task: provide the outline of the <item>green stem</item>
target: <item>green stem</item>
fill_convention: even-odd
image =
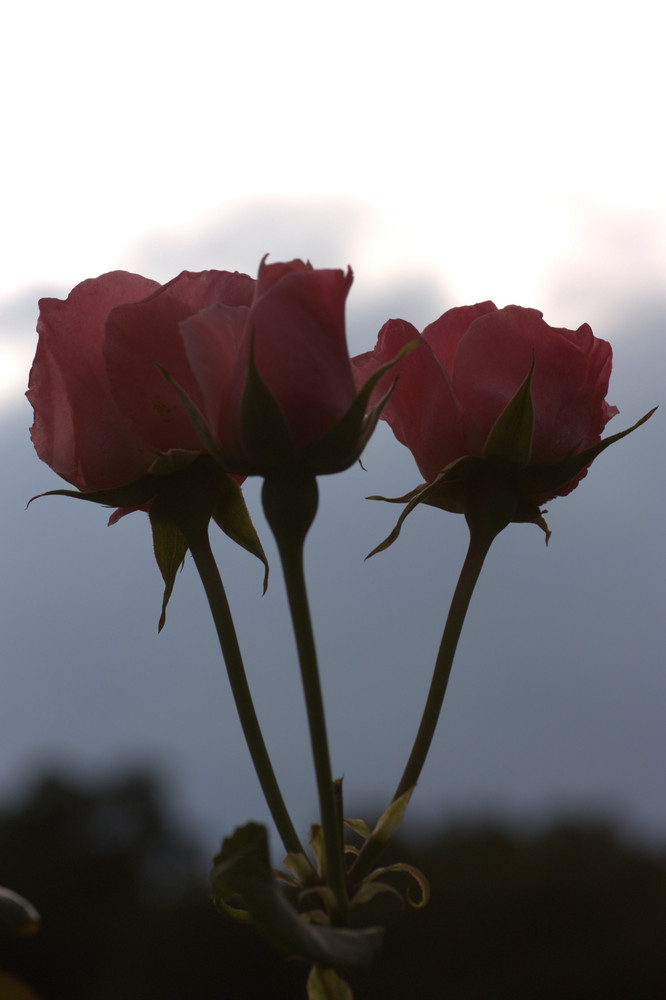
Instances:
[[[439,718],[449,679],[458,642],[473,592],[492,540],[471,532],[467,553],[450,606],[438,652],[429,691],[418,731],[407,763],[392,800],[394,801],[416,785],[427,756]]]
[[[247,744],[263,793],[276,826],[287,852],[305,854],[284,802],[260,728],[247,680],[233,620],[220,574],[210,546],[208,531],[188,532],[187,541],[204,588],[216,628],[236,707]]]
[[[275,537],[282,564],[299,661],[308,721],[325,847],[328,883],[336,898],[337,910],[332,916],[334,923],[345,924],[348,911],[343,845],[342,824],[331,768],[324,710],[315,645],[306,587],[303,560],[304,540],[317,510],[318,490],[315,476],[295,473],[283,475],[274,474],[265,479],[262,495],[264,512]]]
[[[512,488],[495,472],[484,472],[470,484],[466,495],[465,514],[470,534],[468,548],[447,616],[422,717],[409,758],[393,797],[393,803],[416,785],[428,754],[441,711],[459,639],[472,596],[487,554],[494,539],[511,521],[516,509],[516,497]],[[373,840],[372,835],[365,843],[350,870],[349,879],[352,887],[358,885],[383,848],[384,841]]]
[[[432,741],[446,691],[458,642],[476,583],[493,540],[512,521],[516,508],[516,495],[511,483],[495,470],[482,470],[468,485],[465,498],[465,516],[470,532],[469,545],[448,613],[434,669],[430,688],[421,721],[410,756],[393,798],[393,802],[416,785]]]

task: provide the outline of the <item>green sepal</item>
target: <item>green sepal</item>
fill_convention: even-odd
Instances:
[[[528,464],[531,453],[534,423],[534,411],[531,392],[531,386],[535,365],[534,355],[531,366],[524,381],[497,419],[491,430],[484,446],[483,457],[513,468],[522,468]]]
[[[545,536],[545,544],[548,545],[552,533],[548,526],[548,525],[543,516],[549,512],[545,509],[540,511],[538,517],[534,518],[531,522],[537,525],[543,532]]]
[[[410,906],[415,909],[421,909],[428,903],[430,896],[430,888],[427,878],[419,869],[412,865],[404,863],[396,863],[391,865],[374,869],[364,880],[358,891],[351,901],[351,905],[357,905],[368,901],[379,892],[389,892],[397,896],[402,903],[405,899]],[[404,894],[390,884],[378,880],[384,875],[403,873],[409,875],[419,887],[420,895],[418,899],[414,899],[408,889]]]
[[[359,458],[375,428],[384,407],[393,389],[393,385],[366,418],[366,410],[373,390],[380,379],[400,360],[417,346],[415,341],[404,347],[392,361],[382,366],[367,380],[346,412],[328,432],[301,455],[297,452],[285,414],[277,399],[260,376],[254,361],[253,345],[251,345],[241,407],[242,420],[241,427],[244,442],[250,457],[250,463],[264,470],[277,469],[307,470],[314,474],[332,474],[345,470]]]
[[[268,563],[243,498],[239,484],[221,469],[210,456],[199,456],[197,460],[177,473],[160,477],[161,487],[149,505],[149,514],[153,535],[153,545],[156,559],[165,584],[159,631],[163,627],[167,605],[172,592],[176,574],[182,565],[192,539],[202,532],[206,532],[211,518],[235,542],[259,559],[264,567],[264,593],[267,585]]]
[[[308,471],[316,475],[340,472],[352,465],[360,456],[374,430],[395,383],[366,417],[366,410],[372,393],[379,380],[398,362],[417,346],[417,340],[405,345],[395,358],[375,371],[362,387],[348,410],[324,436],[302,454],[298,453],[284,410],[259,373],[254,358],[254,337],[251,338],[247,371],[241,399],[241,433],[247,456],[246,461],[233,460],[222,452],[210,427],[192,399],[161,366],[156,365],[162,375],[177,391],[192,423],[205,448],[227,472],[252,473],[258,471]]]
[[[432,483],[424,483],[402,497],[396,498],[390,498],[373,495],[365,499],[378,500],[394,503],[407,503],[390,534],[365,557],[367,559],[391,546],[398,539],[404,520],[420,503],[427,503],[430,495],[441,492],[441,487],[444,481],[445,473],[440,473]],[[476,458],[477,463],[483,461]]]
[[[398,899],[402,908],[404,904],[403,894],[395,887],[388,883],[375,880],[369,875],[362,883],[360,887],[350,900],[350,908],[354,908],[368,903],[378,895],[383,894],[389,894]]]
[[[164,626],[166,609],[173,589],[175,578],[189,548],[188,534],[206,529],[211,518],[230,539],[260,560],[264,568],[263,590],[266,591],[269,569],[266,557],[246,506],[240,486],[234,478],[223,471],[211,456],[176,450],[158,458],[151,467],[152,471],[132,483],[120,487],[84,492],[69,490],[53,490],[33,497],[29,502],[44,496],[64,496],[101,504],[112,508],[147,509],[151,525],[154,555],[165,585],[158,630]]]
[[[430,483],[422,483],[403,497],[393,498],[373,496],[368,499],[407,504],[391,532],[366,558],[386,549],[396,540],[406,517],[421,503],[436,507],[455,513],[465,513],[470,493],[470,486],[476,479],[486,477],[502,479],[507,474],[497,470],[498,463],[469,455],[453,461]],[[520,496],[516,489],[514,521],[535,523],[545,532],[547,541],[551,534],[542,516],[545,511],[541,511],[537,504]]]
[[[188,544],[185,536],[171,517],[161,514],[159,504],[153,504],[149,509],[149,516],[152,533],[154,555],[164,583],[164,590],[160,616],[158,626],[158,634],[165,625],[167,605],[170,599],[178,570],[182,568],[188,549]]]
[[[9,936],[28,936],[34,933],[40,928],[41,918],[37,910],[27,899],[7,888],[0,887],[0,937]]]
[[[515,491],[515,509],[511,521],[534,523],[544,532],[547,544],[551,534],[543,515],[548,512],[543,510],[530,497],[535,495],[552,496],[587,468],[603,450],[628,435],[648,420],[658,407],[653,408],[632,426],[608,437],[579,453],[571,453],[560,461],[547,466],[522,468],[517,464],[524,459],[527,449],[531,402],[527,398],[532,369],[526,380],[498,419],[487,441],[484,458],[468,455],[453,461],[430,483],[423,483],[402,497],[392,498],[372,496],[367,499],[406,504],[391,532],[366,558],[388,548],[399,536],[404,520],[421,502],[455,513],[465,513],[470,487],[478,477],[497,476]]]
[[[336,910],[337,903],[337,899],[335,894],[329,886],[323,884],[303,889],[299,894],[298,900],[300,905],[313,896],[317,896],[325,908],[312,911],[312,910],[307,911],[301,915],[309,921],[313,921],[321,925],[330,925],[330,918],[329,914]]]
[[[352,865],[351,874],[357,874],[359,866],[365,869],[369,868],[368,861],[379,855],[390,839],[399,827],[403,819],[413,791],[413,787],[392,801],[377,821],[372,831],[366,837],[356,862]]]
[[[310,861],[305,854],[299,853],[289,853],[284,860],[284,866],[294,875],[293,884],[300,886],[305,886],[311,884],[316,880],[317,874]]]
[[[401,824],[412,794],[413,787],[391,802],[377,822],[372,832],[365,835],[363,845],[360,851],[352,850],[357,855],[349,873],[351,889],[350,907],[356,907],[368,902],[380,893],[388,893],[397,897],[403,906],[405,899],[412,908],[421,908],[428,902],[430,894],[429,884],[424,874],[414,866],[404,863],[397,863],[373,869],[372,865]],[[421,894],[415,899],[409,891],[401,891],[393,885],[385,881],[384,875],[408,874],[417,883]],[[363,837],[363,824],[359,821],[351,821],[353,830]]]
[[[497,470],[497,462],[469,455],[453,461],[430,483],[423,483],[401,498],[388,498],[377,496],[367,497],[373,500],[381,500],[397,503],[406,502],[406,506],[400,515],[396,524],[390,533],[366,558],[386,549],[397,539],[405,519],[419,504],[423,503],[456,513],[465,513],[471,484],[481,477],[497,477],[498,481],[505,478],[505,473]],[[515,520],[534,522],[548,531],[538,506],[516,494],[515,501]]]
[[[348,410],[328,432],[307,451],[307,466],[315,473],[334,473],[345,470],[358,460],[375,428],[382,412],[396,384],[395,380],[389,389],[366,417],[366,411],[373,391],[379,381],[384,375],[417,346],[419,341],[415,340],[403,347],[396,357],[376,370],[364,384]]]
[[[151,474],[147,474],[132,483],[119,487],[84,492],[76,490],[59,489],[45,492],[32,497],[28,502],[28,507],[34,500],[48,496],[63,496],[87,501],[114,508],[142,508],[157,494],[159,487],[159,478]]]
[[[269,565],[262,546],[246,505],[240,486],[237,481],[230,476],[220,472],[218,480],[219,489],[218,500],[213,510],[212,518],[218,526],[230,539],[260,560],[264,567],[263,594],[268,587]]]
[[[252,915],[245,909],[231,905],[219,896],[215,898],[215,904],[221,913],[237,923],[248,924],[253,924]]]
[[[224,456],[220,450],[210,427],[196,405],[189,396],[161,365],[155,363],[156,367],[165,379],[177,392],[192,424],[206,451],[212,455],[220,465],[228,471],[239,471],[229,469]]]
[[[309,845],[315,860],[315,865],[318,877],[321,881],[325,883],[327,874],[326,867],[326,848],[323,828],[318,824],[311,824],[309,832]]]
[[[365,821],[361,819],[345,818],[344,821],[345,825],[349,827],[353,832],[357,834],[365,840],[369,836],[370,832],[369,826]]]
[[[467,455],[453,461],[430,483],[424,483],[400,498],[390,498],[374,496],[367,499],[407,504],[390,534],[366,558],[388,548],[398,537],[404,520],[420,502],[456,513],[464,513],[469,480],[489,465],[493,468],[516,470],[527,465],[530,457],[534,423],[534,412],[531,393],[531,387],[535,364],[534,357],[529,372],[494,424],[485,443],[483,457]],[[537,523],[544,523],[536,506],[522,503],[523,520],[533,520]]]
[[[413,787],[394,800],[393,800],[379,818],[367,841],[381,850],[398,829],[402,821],[413,792]]]
[[[200,457],[202,451],[194,451],[187,449],[172,449],[167,452],[159,454],[148,469],[148,474],[159,475],[168,475],[179,472],[186,468]]]
[[[349,874],[353,896],[359,890],[365,879],[365,873],[370,871],[375,858],[379,856],[387,843],[400,826],[414,789],[412,788],[393,800],[379,818],[372,831],[365,839],[361,849],[351,867]]]
[[[352,990],[346,982],[331,968],[323,968],[318,965],[314,965],[310,972],[307,982],[307,1000],[353,1000]]]
[[[369,964],[381,946],[383,931],[379,928],[352,930],[318,926],[303,920],[289,902],[270,868],[266,827],[253,822],[237,829],[231,837],[225,839],[221,851],[214,859],[211,882],[214,899],[228,906],[234,898],[240,896],[245,910],[250,913],[256,929],[271,943],[280,950],[324,967],[355,967]]]
[[[247,372],[241,399],[241,434],[247,455],[245,459],[231,458],[220,449],[212,430],[194,402],[182,388],[161,366],[157,366],[164,377],[177,391],[197,434],[205,448],[225,471],[246,474],[255,473],[258,466],[263,470],[277,470],[300,467],[302,463],[297,462],[298,455],[285,414],[278,401],[258,372],[254,359],[254,339],[251,340]]]
[[[244,444],[249,456],[250,463],[262,469],[293,467],[296,463],[298,454],[288,422],[280,403],[259,374],[254,360],[254,333],[250,342],[247,372],[241,399],[241,432]]]
[[[547,466],[527,469],[518,474],[518,481],[521,492],[546,495],[551,494],[575,478],[598,457],[598,455],[611,445],[625,437],[647,421],[654,413],[658,407],[654,407],[632,426],[608,437],[581,452],[570,454],[560,461]]]

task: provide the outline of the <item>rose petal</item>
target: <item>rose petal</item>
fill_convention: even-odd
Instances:
[[[136,431],[158,451],[165,452],[172,448],[197,449],[202,445],[175,388],[167,382],[156,366],[157,362],[198,405],[203,405],[197,383],[192,373],[179,329],[180,322],[215,303],[230,300],[230,304],[250,301],[254,282],[247,276],[228,272],[207,271],[199,273],[184,272],[142,302],[120,306],[112,310],[106,324],[107,334],[103,349],[110,384],[118,406],[128,417]]]
[[[498,308],[490,300],[470,306],[457,307],[450,309],[423,330],[422,336],[430,345],[446,372],[451,376],[455,354],[460,342],[467,332],[474,320],[484,315],[496,312]]]
[[[248,321],[248,331],[254,339],[254,354],[257,370],[282,407],[297,447],[304,448],[321,438],[350,407],[356,394],[345,334],[345,301],[353,279],[351,270],[316,270],[297,260],[288,264],[260,265],[256,297]],[[233,391],[238,392],[245,379],[249,346],[249,338],[236,369]]]
[[[242,447],[240,428],[240,389],[233,391],[231,384],[247,327],[248,307],[233,307],[217,304],[181,322],[180,331],[191,370],[197,382],[200,393],[202,414],[213,431],[217,433],[222,449],[233,452]]]
[[[398,381],[382,413],[398,439],[410,449],[424,478],[430,482],[448,463],[466,452],[466,445],[457,405],[448,376],[429,343],[421,337],[415,327],[402,320],[389,320],[380,330],[375,351],[354,358],[357,376],[366,379],[380,366],[391,361],[408,344],[416,340],[418,346],[403,359],[380,381],[371,401],[373,405],[388,389],[399,373]]]
[[[479,454],[495,421],[527,375],[534,356],[535,364],[532,391],[535,417],[531,464],[545,464],[557,461],[573,449],[579,450],[597,441],[606,421],[603,401],[607,390],[612,357],[610,345],[593,337],[590,327],[584,326],[575,332],[547,326],[538,310],[510,306],[476,319],[460,342],[454,360],[452,379],[456,396],[466,413],[472,415],[478,439],[474,448]]]
[[[35,411],[31,435],[38,455],[62,477],[82,490],[102,489],[139,478],[151,460],[144,450],[146,444],[136,436],[112,396],[108,383],[101,350],[105,332],[104,324],[109,311],[119,303],[143,299],[159,287],[158,283],[138,275],[118,270],[83,282],[75,287],[66,300],[49,298],[40,300],[39,342],[30,374],[27,396]]]

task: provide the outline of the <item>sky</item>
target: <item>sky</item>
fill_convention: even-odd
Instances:
[[[467,623],[438,734],[410,811],[414,825],[488,811],[530,822],[562,809],[602,811],[644,836],[666,838],[664,622],[666,548],[663,525],[666,286],[666,205],[662,102],[665,72],[654,3],[561,2],[556,8],[522,2],[461,4],[341,2],[330,8],[298,2],[252,5],[119,1],[111,9],[67,1],[13,5],[0,70],[8,135],[0,195],[0,410],[3,671],[0,683],[0,798],[18,794],[37,771],[58,763],[90,776],[140,761],[160,769],[179,808],[212,847],[239,822],[267,817],[236,723],[200,587],[189,560],[178,580],[164,632],[156,636],[161,590],[146,521],[139,513],[108,529],[103,509],[58,498],[25,501],[61,483],[34,455],[28,435],[32,415],[23,395],[36,342],[37,299],[64,295],[82,279],[121,267],[165,282],[183,269],[237,269],[255,273],[260,259],[309,258],[316,267],[354,267],[347,319],[351,353],[370,349],[385,318],[399,315],[421,328],[451,306],[483,300],[537,307],[554,326],[587,323],[614,347],[615,363],[609,398],[621,410],[609,431],[629,425],[655,404],[662,406],[650,423],[603,454],[575,493],[550,505],[551,545],[531,525],[513,525],[495,542]],[[463,519],[434,510],[416,510],[393,549],[365,563],[362,558],[391,528],[396,509],[364,500],[368,494],[398,495],[420,481],[414,461],[382,425],[358,468],[322,482],[322,508],[308,543],[308,562],[335,772],[343,775],[349,809],[373,817],[389,799],[408,754],[466,539]],[[263,724],[299,828],[317,818],[300,692],[277,561],[263,599],[259,565],[223,540],[216,543]],[[244,488],[269,556],[275,555],[258,505],[258,482]]]

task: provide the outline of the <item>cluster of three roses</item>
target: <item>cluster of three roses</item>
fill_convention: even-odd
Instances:
[[[565,460],[594,446],[615,409],[604,402],[611,368],[611,347],[583,325],[576,332],[548,327],[539,311],[511,306],[499,310],[490,302],[449,310],[420,334],[408,321],[390,319],[381,330],[375,350],[350,359],[345,334],[345,302],[352,280],[351,271],[316,269],[304,262],[270,263],[261,262],[256,280],[239,272],[186,272],[164,285],[128,272],[114,272],[80,283],[65,300],[45,299],[40,302],[39,341],[27,395],[35,411],[32,439],[38,453],[58,474],[83,492],[116,488],[145,476],[165,454],[197,455],[211,450],[227,472],[237,477],[281,471],[336,472],[354,463],[368,436],[367,412],[382,399],[382,413],[398,439],[410,449],[428,484],[466,455],[489,461],[499,419],[526,384],[529,414],[518,421],[516,434],[523,437],[515,473],[544,468],[560,469],[554,478],[514,477],[525,520],[535,519],[539,503],[572,490],[585,471]]]

